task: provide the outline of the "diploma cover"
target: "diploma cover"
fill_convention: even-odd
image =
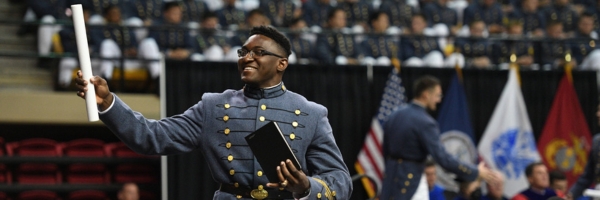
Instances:
[[[301,168],[297,159],[288,143],[276,122],[270,122],[249,135],[245,137],[246,140],[257,160],[261,166],[270,183],[279,183],[280,181],[277,175],[277,166],[279,166],[281,162],[290,159],[296,168],[296,169],[301,170]]]

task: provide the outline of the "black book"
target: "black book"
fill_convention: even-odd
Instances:
[[[277,175],[277,166],[279,166],[281,162],[290,159],[296,168],[296,169],[301,170],[300,164],[276,122],[270,122],[249,135],[245,137],[246,140],[251,149],[262,168],[262,170],[271,183],[279,183],[280,181]]]

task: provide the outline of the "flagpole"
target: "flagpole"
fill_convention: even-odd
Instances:
[[[510,69],[514,69],[515,70],[517,75],[517,80],[520,87],[521,85],[521,79],[519,69],[520,68],[518,64],[516,63],[517,59],[517,58],[516,54],[512,53],[510,57]]]
[[[572,72],[573,65],[572,67],[571,58],[571,54],[569,53],[568,52],[565,56],[565,60],[564,69],[567,77],[570,83],[574,82],[573,81]]]

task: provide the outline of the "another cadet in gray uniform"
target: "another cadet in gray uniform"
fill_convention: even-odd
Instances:
[[[385,200],[389,199],[400,200],[415,198],[414,194],[418,189],[425,192],[425,197],[429,196],[427,186],[422,175],[424,171],[426,158],[430,155],[437,163],[445,169],[456,174],[461,180],[474,181],[479,177],[484,179],[489,183],[498,184],[498,174],[485,167],[482,162],[476,167],[459,161],[446,152],[439,138],[439,129],[436,120],[429,115],[426,110],[436,110],[436,104],[440,102],[442,94],[439,80],[431,76],[424,76],[415,81],[413,90],[415,97],[411,103],[397,110],[389,116],[383,126],[384,136],[383,151],[385,158],[385,174],[380,199]],[[422,196],[415,199],[423,199]]]
[[[588,161],[585,167],[585,170],[570,189],[566,196],[566,199],[569,200],[577,199],[583,195],[583,191],[588,188],[594,183],[596,187],[600,182],[600,134],[596,134],[593,138],[592,144],[592,148],[588,155]],[[599,123],[600,121],[600,104],[597,111],[596,115],[598,118]]]
[[[287,58],[290,54],[290,43],[288,39],[272,27],[259,26],[252,29],[249,38],[238,52],[238,68],[242,81],[247,84],[241,90],[227,90],[222,93],[207,93],[203,95],[202,100],[182,114],[160,120],[148,120],[138,113],[133,111],[114,94],[110,92],[105,80],[97,76],[90,80],[96,90],[96,97],[100,112],[100,119],[122,140],[137,153],[166,155],[188,152],[200,148],[206,156],[215,180],[221,184],[219,191],[215,192],[214,199],[250,199],[252,194],[267,191],[269,199],[349,199],[352,191],[352,182],[339,150],[335,142],[327,116],[327,109],[321,105],[309,101],[299,94],[287,90],[282,81],[283,74],[288,65]],[[289,160],[273,167],[278,170],[280,183],[269,183],[267,177],[263,175],[263,171],[243,137],[248,135],[269,122],[276,120],[302,166],[302,170],[297,170]],[[88,81],[83,79],[79,71],[76,82],[79,89],[78,96],[84,97]]]

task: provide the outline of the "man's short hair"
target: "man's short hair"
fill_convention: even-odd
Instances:
[[[327,16],[327,20],[329,20],[333,18],[338,11],[345,12],[342,8],[337,7],[332,9],[331,9],[328,14]]]
[[[180,6],[179,2],[167,2],[169,3],[165,3],[163,7],[163,10],[161,11],[165,12],[170,9],[174,7],[180,7]]]
[[[592,13],[588,11],[584,11],[579,17],[579,21],[580,21],[584,18],[594,18],[594,17],[593,13]]]
[[[426,160],[425,164],[425,168],[431,167],[433,166],[434,168],[436,164],[434,160],[429,159],[427,160]]]
[[[286,59],[291,53],[291,45],[289,39],[284,35],[280,32],[275,29],[275,28],[268,26],[256,26],[258,27],[253,27],[250,31],[250,36],[258,34],[265,36],[273,40],[284,51],[286,55],[285,54]]]
[[[201,21],[204,21],[211,18],[218,18],[218,15],[217,17],[216,13],[209,11],[205,12],[201,17]]]
[[[372,24],[374,20],[375,21],[378,20],[380,16],[385,14],[388,15],[384,12],[378,11],[374,12],[369,16],[369,23]]]
[[[549,27],[561,25],[562,27],[563,23],[561,21],[557,20],[552,20],[550,21],[549,21],[546,27]]]
[[[551,185],[554,181],[559,180],[566,180],[566,177],[564,173],[557,170],[552,170],[554,171],[549,172],[549,177]]]
[[[525,173],[526,177],[531,177],[529,176],[533,175],[533,172],[534,168],[541,165],[541,166],[545,165],[541,162],[534,162],[530,164],[525,168]]]
[[[258,9],[254,9],[248,12],[247,17],[253,16],[256,15],[265,16],[265,14],[262,10],[257,8]]]
[[[412,15],[411,19],[414,18],[421,18],[425,21],[427,21],[427,20],[426,16],[422,13],[416,13]]]
[[[426,75],[417,79],[414,83],[413,87],[413,91],[414,97],[419,97],[427,90],[435,88],[435,87],[440,85],[440,80],[435,77],[430,75]]]
[[[305,20],[301,17],[297,17],[295,18],[294,18],[289,22],[288,27],[291,26],[295,25],[300,22]]]
[[[110,5],[106,7],[102,10],[102,16],[107,16],[110,11],[110,10],[115,9],[121,9],[116,5],[110,4],[112,5]]]

